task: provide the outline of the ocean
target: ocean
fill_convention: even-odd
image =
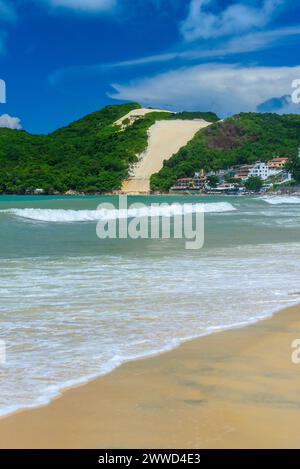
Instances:
[[[184,341],[226,329],[241,326],[262,319],[287,306],[300,302],[300,197],[293,196],[239,197],[202,197],[192,196],[130,197],[129,202],[181,204],[205,204],[205,244],[201,250],[186,250],[183,239],[99,239],[96,234],[96,226],[99,213],[97,206],[104,201],[117,205],[113,216],[118,218],[117,197],[59,197],[1,196],[0,201],[0,338],[6,346],[6,362],[0,365],[0,415],[8,414],[18,409],[47,403],[65,389],[109,372],[126,361],[148,356],[172,349]],[[163,215],[172,216],[169,210],[164,208]]]

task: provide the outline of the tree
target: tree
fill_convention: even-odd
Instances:
[[[292,177],[297,181],[295,182],[300,182],[300,159],[299,157],[295,157],[295,158],[290,159],[286,165],[286,169],[292,173]]]
[[[207,181],[209,186],[212,187],[216,187],[219,183],[219,179],[218,177],[214,175],[210,175],[209,177],[208,175]]]
[[[225,181],[231,184],[240,184],[242,183],[242,179],[237,178],[233,177],[227,177],[229,176],[225,177]]]
[[[267,161],[274,157],[283,155],[291,158],[295,157],[300,143],[299,137],[300,133],[300,115],[284,115],[260,113],[241,113],[209,126],[195,134],[192,140],[167,161],[163,168],[152,179],[155,183],[155,190],[165,187],[166,175],[170,181],[170,172],[175,179],[189,177],[201,168],[208,172],[213,170],[226,169],[240,165],[253,164],[258,160]],[[297,172],[300,182],[300,161]],[[297,173],[295,168],[294,178]],[[181,166],[184,160],[185,166]]]
[[[261,178],[260,177],[252,176],[245,182],[245,189],[251,192],[260,192],[261,189],[263,185],[263,182]]]

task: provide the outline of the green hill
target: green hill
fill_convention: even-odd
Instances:
[[[151,190],[166,191],[171,187],[177,178],[194,176],[194,172],[202,168],[206,170],[226,168],[238,164],[251,163],[259,159],[264,161],[276,156],[287,156],[291,158],[291,167],[300,181],[300,160],[296,158],[297,150],[300,145],[300,115],[289,115],[242,113],[220,122],[214,113],[184,112],[175,114],[153,111],[122,128],[113,124],[132,110],[142,107],[136,103],[108,106],[48,135],[33,135],[23,131],[0,128],[0,193],[12,193],[23,194],[39,188],[50,194],[56,192],[63,193],[69,190],[87,193],[104,193],[120,189],[123,180],[127,177],[130,165],[137,161],[138,155],[146,149],[148,140],[148,129],[159,119],[205,119],[213,124],[198,132],[193,139],[166,163],[160,172],[151,177]]]
[[[166,162],[160,172],[151,177],[151,190],[166,191],[174,184],[177,178],[192,177],[195,172],[203,168],[207,171],[228,168],[234,165],[252,163],[258,160],[266,161],[275,156],[286,156],[291,158],[291,166],[298,166],[296,158],[300,144],[300,115],[287,115],[247,113],[242,113],[214,124],[198,132],[192,140],[174,156]]]
[[[33,135],[23,131],[0,128],[0,193],[14,193],[23,194],[39,188],[50,194],[56,192],[62,193],[71,190],[88,193],[103,193],[119,189],[123,181],[128,175],[129,166],[137,160],[137,156],[146,149],[148,140],[147,130],[158,120],[178,118],[178,115],[164,112],[152,112],[138,119],[132,124],[123,129],[113,124],[134,109],[140,108],[140,104],[134,103],[108,106],[48,135]],[[182,113],[180,118],[205,118],[214,121],[219,120],[214,113]]]

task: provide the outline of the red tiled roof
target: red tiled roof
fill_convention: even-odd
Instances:
[[[286,157],[278,157],[277,158],[273,158],[273,159],[269,161],[271,162],[277,162],[286,161],[290,158]]]

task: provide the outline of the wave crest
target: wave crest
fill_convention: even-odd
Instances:
[[[229,212],[237,209],[229,203],[223,201],[218,203],[198,204],[175,204],[164,206],[146,206],[141,208],[117,209],[108,209],[102,208],[95,210],[77,210],[55,209],[37,209],[31,208],[19,209],[15,208],[13,209],[1,210],[0,213],[8,213],[18,217],[37,221],[62,223],[79,222],[89,222],[103,220],[126,219],[136,217],[151,217],[164,216],[169,217],[191,213],[203,212],[208,213],[216,213]]]
[[[265,196],[267,197],[263,197],[262,199],[269,204],[273,205],[292,204],[300,204],[300,196]]]

